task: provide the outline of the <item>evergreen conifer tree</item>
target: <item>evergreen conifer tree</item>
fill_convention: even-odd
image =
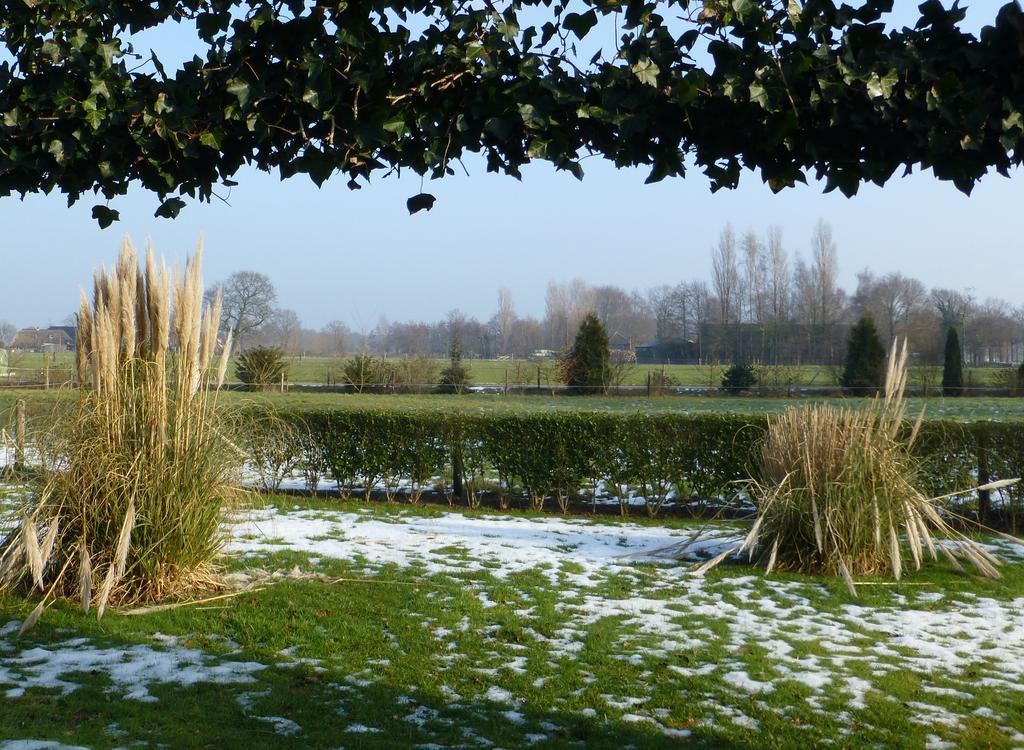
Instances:
[[[453,333],[449,351],[449,365],[442,371],[437,391],[440,393],[463,394],[471,383],[469,368],[463,364],[461,341],[458,333]]]
[[[563,374],[565,383],[570,387],[571,392],[579,394],[592,394],[602,392],[608,386],[609,366],[609,354],[608,337],[604,327],[595,314],[591,313],[583,320],[578,331],[572,348],[563,363]]]
[[[721,382],[721,389],[726,393],[735,395],[752,388],[757,384],[757,375],[753,363],[736,363],[729,367],[723,375]]]
[[[841,383],[844,390],[851,395],[873,395],[881,388],[884,376],[885,349],[880,339],[871,315],[863,315],[851,331],[845,366]]]
[[[944,396],[958,396],[962,394],[963,386],[962,352],[956,327],[950,326],[947,332],[945,348],[942,387]]]

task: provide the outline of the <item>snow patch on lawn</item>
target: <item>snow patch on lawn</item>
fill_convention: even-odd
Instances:
[[[113,684],[107,689],[121,698],[143,702],[157,701],[148,688],[159,683],[187,687],[200,683],[241,684],[254,682],[253,673],[265,669],[265,665],[253,662],[221,661],[198,650],[178,647],[156,649],[147,645],[136,645],[106,648],[95,645],[85,638],[75,638],[44,647],[37,646],[9,656],[0,656],[0,690],[7,686],[6,697],[18,697],[31,688],[60,690],[66,696],[79,686],[70,676],[76,673],[103,673]],[[13,631],[9,622],[0,632],[0,637]]]
[[[451,512],[428,518],[404,513],[377,520],[362,513],[322,511],[279,512],[273,508],[249,514],[231,525],[233,550],[245,553],[273,552],[285,544],[289,549],[376,565],[421,566],[427,573],[457,576],[482,569],[502,580],[520,571],[539,571],[564,593],[556,608],[564,622],[545,636],[531,626],[536,606],[517,606],[515,614],[524,621],[523,633],[546,646],[554,669],[586,667],[578,663],[588,633],[598,622],[613,622],[621,631],[614,656],[635,665],[717,645],[727,648],[725,657],[708,663],[681,661],[668,666],[679,679],[692,678],[760,706],[783,682],[796,682],[810,692],[805,702],[817,713],[829,713],[826,701],[842,699],[848,711],[865,711],[870,694],[882,696],[864,670],[880,677],[897,670],[929,675],[930,694],[955,697],[963,714],[941,711],[942,723],[954,731],[977,705],[969,688],[972,683],[1024,693],[1024,597],[1009,601],[967,596],[968,602],[954,601],[947,593],[919,591],[895,599],[895,607],[868,607],[852,604],[830,612],[815,605],[813,597],[827,590],[819,584],[749,576],[727,576],[712,582],[659,555],[659,550],[693,540],[696,531],[558,518],[531,519],[509,516],[468,516]],[[736,542],[736,527],[711,523],[685,551],[686,560],[706,559]],[[628,597],[617,598],[593,590],[614,575],[636,578]],[[714,712],[728,722],[756,731],[761,722],[726,705]],[[605,702],[634,722],[658,721],[629,711],[634,701],[605,696]],[[912,721],[923,721],[937,714],[930,704],[908,703]],[[762,651],[769,663],[752,677],[744,654]],[[492,684],[484,697],[496,702],[513,702],[515,697],[503,687]],[[989,548],[1011,560],[1010,546],[994,541]],[[930,684],[937,680],[966,687],[958,692]],[[484,609],[496,606],[483,590],[476,592]],[[497,669],[480,666],[478,670],[496,678]],[[644,577],[636,563],[647,565]],[[509,665],[520,666],[509,653]]]
[[[365,560],[377,566],[392,563],[402,567],[421,564],[429,574],[486,570],[500,579],[525,570],[542,570],[553,584],[565,575],[574,586],[595,586],[594,574],[632,566],[635,560],[655,561],[651,554],[691,538],[695,531],[629,524],[603,524],[573,519],[532,519],[510,516],[468,516],[452,512],[429,518],[413,515],[398,515],[381,520],[354,513],[312,510],[284,513],[270,508],[250,512],[231,524],[229,550],[244,553],[266,553],[286,549],[344,560]],[[710,527],[686,554],[693,560],[711,556],[736,539],[737,529],[726,526]],[[563,571],[566,560],[578,565],[583,572]],[[450,548],[456,547],[464,554],[454,559]]]

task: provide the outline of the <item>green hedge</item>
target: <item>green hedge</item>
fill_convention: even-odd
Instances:
[[[648,511],[654,516],[668,497],[699,502],[735,496],[756,467],[756,457],[767,426],[764,416],[724,414],[614,414],[587,412],[556,412],[536,414],[500,414],[325,410],[291,412],[287,417],[301,424],[316,454],[344,493],[358,486],[383,484],[391,498],[401,482],[411,490],[414,501],[430,479],[441,476],[445,491],[474,505],[482,488],[497,491],[503,507],[513,502],[539,509],[549,500],[565,506],[572,496],[591,492],[600,483],[622,497],[627,486],[646,498]],[[994,479],[1018,477],[1024,474],[1024,423],[925,421],[913,451],[922,460],[918,484],[924,493],[939,495]],[[1024,508],[1022,488],[1012,487],[1003,496],[1014,511]],[[982,493],[980,512],[986,513],[990,499]]]
[[[415,489],[433,477],[443,477],[448,494],[462,496],[473,506],[482,487],[497,491],[503,507],[514,500],[538,510],[550,499],[565,508],[571,498],[602,483],[610,489],[634,488],[646,499],[649,512],[655,514],[670,494],[700,500],[733,494],[739,489],[735,483],[749,476],[766,421],[761,417],[709,415],[616,415],[593,413],[507,414],[427,413],[331,410],[291,414],[320,444],[320,453],[342,492],[358,486],[383,484],[386,489],[405,479]]]

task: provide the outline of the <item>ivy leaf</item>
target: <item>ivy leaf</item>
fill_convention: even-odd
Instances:
[[[48,147],[48,152],[57,160],[58,164],[65,162],[65,156],[63,143],[60,139],[56,139],[51,141]]]
[[[105,67],[109,68],[111,66],[114,56],[118,54],[119,50],[119,41],[115,39],[110,41],[99,44],[98,48],[104,60]]]
[[[237,97],[239,106],[244,107],[249,100],[250,90],[249,83],[243,80],[235,78],[228,81],[226,87],[227,92]]]
[[[592,9],[582,14],[573,12],[566,15],[562,21],[562,26],[575,34],[581,41],[586,35],[597,23],[598,19],[595,11]]]
[[[757,7],[754,0],[732,0],[732,8],[741,20],[746,20],[747,16],[751,14]]]
[[[384,130],[399,136],[403,135],[409,130],[405,122],[404,118],[396,117],[396,118],[386,122],[382,126]]]
[[[756,82],[749,85],[750,101],[756,103],[766,110],[770,109],[770,102],[768,94],[763,84]]]
[[[868,94],[871,98],[876,99],[880,98],[887,99],[891,98],[894,88],[898,81],[898,75],[895,70],[891,70],[883,77],[879,77],[877,73],[872,73],[867,82],[867,88]]]
[[[643,83],[657,88],[657,77],[660,71],[659,67],[648,58],[644,58],[633,65],[631,69],[635,76]]]
[[[422,210],[430,211],[436,200],[435,196],[427,193],[420,193],[411,197],[407,201],[407,208],[410,215],[414,214]]]
[[[119,212],[102,205],[96,205],[92,208],[91,217],[97,221],[101,229],[107,228],[114,222],[119,220]]]
[[[154,216],[166,218],[175,218],[186,205],[182,199],[175,197],[167,200],[162,203],[155,212]]]
[[[221,145],[221,141],[216,132],[212,131],[205,131],[200,137],[200,144],[219,150]]]

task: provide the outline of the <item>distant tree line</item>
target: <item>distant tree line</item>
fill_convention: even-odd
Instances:
[[[977,300],[969,290],[929,289],[920,280],[897,272],[881,275],[866,269],[858,275],[855,289],[848,291],[838,286],[839,252],[828,223],[820,222],[813,229],[807,255],[788,251],[778,226],[759,235],[752,230],[740,234],[726,224],[711,252],[712,269],[710,279],[688,279],[640,292],[611,285],[592,285],[580,278],[547,284],[543,317],[519,315],[509,289],[499,288],[495,312],[484,321],[454,309],[439,321],[389,321],[385,316],[369,331],[357,332],[339,320],[316,330],[304,327],[295,311],[277,307],[272,280],[256,272],[239,272],[224,280],[225,320],[243,346],[276,346],[288,354],[339,355],[363,351],[386,357],[410,356],[448,358],[454,338],[458,338],[464,358],[529,358],[540,350],[567,352],[584,318],[592,312],[605,328],[611,350],[644,350],[653,362],[759,362],[765,364],[822,364],[842,366],[853,323],[869,314],[886,346],[894,337],[907,337],[915,364],[942,365],[947,331],[956,329],[965,364],[1008,363],[1024,360],[1024,308],[996,299]]]

